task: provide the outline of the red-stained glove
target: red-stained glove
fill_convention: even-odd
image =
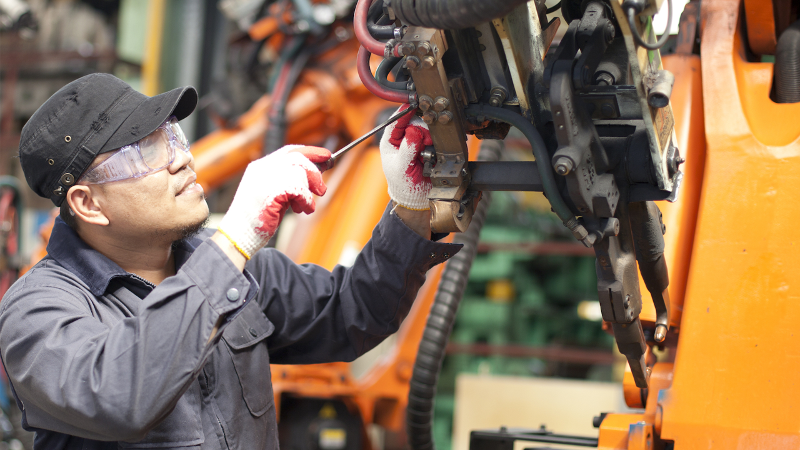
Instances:
[[[391,198],[398,204],[407,209],[416,210],[429,210],[428,194],[431,188],[430,178],[423,176],[424,162],[421,155],[426,146],[432,145],[432,140],[427,125],[418,117],[413,112],[402,117],[386,128],[380,143],[380,148],[383,170],[388,183],[388,191]],[[411,106],[403,105],[399,111],[404,110]]]
[[[290,145],[282,148],[249,164],[240,183],[231,205],[220,224],[219,230],[228,237],[247,258],[263,247],[275,233],[287,209],[291,207],[294,212],[310,214],[315,210],[315,201],[312,194],[322,196],[326,191],[326,187],[315,164],[324,162],[331,158],[331,153],[326,149],[317,147]]]

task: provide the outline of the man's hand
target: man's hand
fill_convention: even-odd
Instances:
[[[421,154],[425,147],[433,144],[427,125],[413,113],[402,117],[386,128],[380,143],[380,147],[383,170],[388,183],[388,191],[391,198],[402,207],[414,211],[429,210],[428,194],[431,188],[430,178],[423,176],[423,168],[424,164]],[[409,105],[403,105],[401,109],[409,108]]]
[[[315,201],[312,194],[322,196],[326,191],[326,187],[315,164],[327,161],[331,155],[327,149],[316,147],[292,145],[284,147],[269,155],[250,163],[246,170],[230,207],[220,223],[219,230],[244,257],[248,258],[264,246],[275,233],[287,209],[291,207],[294,212],[310,214],[315,210]],[[214,240],[220,242],[219,238]]]

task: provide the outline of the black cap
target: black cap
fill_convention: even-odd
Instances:
[[[174,115],[179,120],[188,116],[195,108],[198,98],[196,90],[192,86],[174,89],[151,98],[140,93],[123,81],[109,74],[95,73],[80,78],[64,86],[44,103],[33,115],[22,129],[19,151],[20,160],[27,183],[38,195],[51,199],[56,206],[60,206],[68,190],[90,165],[97,155],[131,144],[145,137],[157,129],[165,120]]]

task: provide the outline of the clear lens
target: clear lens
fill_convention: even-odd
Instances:
[[[106,160],[83,175],[79,181],[88,184],[97,184],[139,177],[164,169],[174,161],[176,148],[189,153],[189,143],[178,123],[177,119],[173,116],[160,126],[157,130],[134,144],[123,147]]]

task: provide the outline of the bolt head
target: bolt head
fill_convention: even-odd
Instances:
[[[445,110],[449,105],[449,101],[447,98],[443,97],[437,97],[434,103],[434,108],[437,112],[441,112]]]
[[[426,95],[423,95],[419,97],[419,108],[424,112],[429,110],[433,105],[433,101],[430,97]]]
[[[437,113],[433,111],[427,110],[429,111],[424,112],[422,118],[425,123],[429,125],[434,123],[437,119]]]
[[[417,69],[420,65],[420,59],[415,56],[411,56],[406,58],[406,66],[410,69]]]
[[[451,122],[453,117],[452,115],[453,114],[448,111],[443,111],[445,112],[441,112],[438,116],[438,122],[441,124],[447,124]]]
[[[435,58],[432,56],[425,56],[422,61],[422,67],[426,69],[429,69],[435,66],[436,62]]]

